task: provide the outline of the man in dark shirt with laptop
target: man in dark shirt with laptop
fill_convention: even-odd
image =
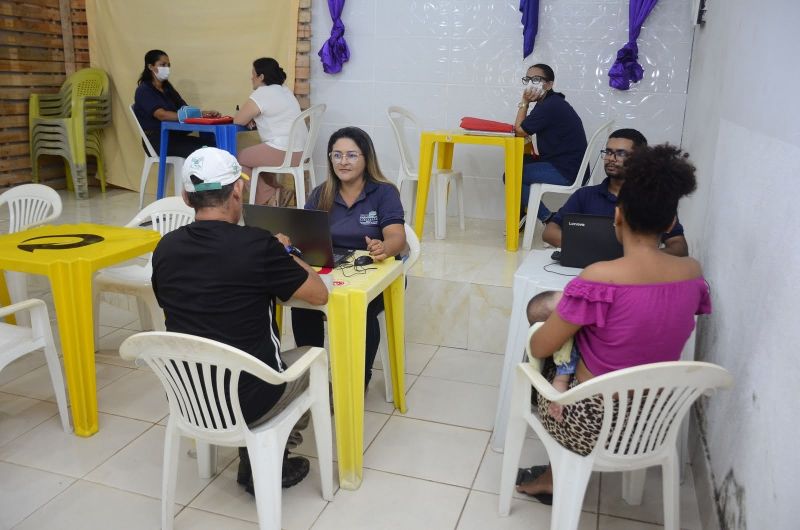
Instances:
[[[647,139],[636,129],[618,129],[610,135],[603,153],[604,168],[608,178],[598,185],[582,187],[572,194],[565,204],[547,223],[542,237],[544,241],[556,247],[561,247],[562,226],[565,215],[575,213],[613,217],[619,191],[624,183],[624,162],[636,148],[647,146]],[[662,235],[663,251],[676,256],[688,256],[688,247],[683,228],[677,221],[670,231]]]
[[[218,341],[249,353],[280,373],[286,369],[280,354],[280,335],[276,321],[276,297],[285,301],[292,297],[318,306],[327,302],[328,290],[316,272],[303,261],[287,252],[289,241],[258,228],[237,225],[241,216],[244,187],[240,165],[231,153],[212,147],[204,147],[190,154],[182,169],[185,202],[195,209],[195,221],[163,236],[153,254],[152,286],[159,304],[164,310],[166,331],[190,334]],[[301,378],[281,386],[273,386],[244,371],[239,381],[238,394],[243,416],[250,427],[266,422],[279,413],[308,386],[308,378]],[[308,475],[309,461],[302,457],[289,458],[286,450],[283,462],[283,487],[294,485]],[[240,466],[237,480],[253,493],[252,480],[247,452],[240,447]]]

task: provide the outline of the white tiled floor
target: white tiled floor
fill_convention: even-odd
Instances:
[[[385,404],[382,373],[377,369],[366,400],[364,482],[359,491],[336,490],[334,502],[325,502],[320,495],[313,435],[309,429],[297,452],[311,457],[311,475],[300,484],[283,492],[283,526],[288,529],[549,529],[550,507],[516,494],[510,517],[497,516],[497,492],[502,457],[487,448],[499,384],[502,355],[429,344],[407,344],[407,389],[409,412],[404,417]],[[103,303],[97,366],[100,432],[87,440],[60,431],[57,412],[40,352],[14,362],[0,373],[0,529],[151,529],[159,527],[161,462],[166,406],[160,386],[151,373],[117,357],[116,350],[123,339],[137,331],[138,317],[134,311]],[[208,480],[198,479],[194,460],[186,455],[191,443],[186,440],[180,461],[175,529],[257,529],[254,500],[235,482],[237,459],[234,449],[220,450],[219,474]],[[619,530],[656,528],[662,519],[660,473],[651,469],[642,506],[630,507],[621,500],[619,474],[594,474],[584,501],[580,528]],[[131,192],[115,191],[80,204],[65,195],[64,222],[89,221],[122,224],[135,213],[137,195]],[[454,228],[448,231],[453,237],[443,242],[423,241],[423,256],[465,255],[481,257]],[[681,489],[682,528],[700,529],[691,473]],[[523,464],[545,463],[547,457],[539,441],[529,437],[523,452]],[[31,278],[31,294],[48,300],[46,282]],[[496,267],[503,272],[520,258],[511,255]],[[509,285],[504,276],[496,284]]]

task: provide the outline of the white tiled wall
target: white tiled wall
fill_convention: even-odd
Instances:
[[[693,33],[687,0],[661,0],[644,25],[639,42],[641,64],[645,67],[645,79],[627,93],[610,89],[607,74],[619,48],[627,41],[628,0],[541,0],[539,30],[533,54],[523,61],[519,0],[346,0],[343,16],[351,58],[340,74],[325,74],[315,53],[330,33],[331,22],[326,0],[312,0],[312,102],[328,104],[314,157],[321,175],[325,174],[325,150],[330,133],[343,126],[355,125],[366,129],[374,139],[383,171],[395,179],[400,161],[385,112],[389,104],[407,107],[420,118],[425,128],[457,128],[461,117],[468,115],[509,122],[514,119],[521,89],[520,80],[528,66],[540,61],[551,65],[556,73],[555,89],[563,92],[582,118],[588,135],[610,116],[621,126],[636,127],[653,143],[668,141],[680,144]],[[502,153],[492,148],[457,146],[453,165],[464,172],[467,216],[502,219]],[[415,149],[419,140],[410,142]]]

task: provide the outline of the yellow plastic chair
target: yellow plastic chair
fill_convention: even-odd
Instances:
[[[68,168],[68,182],[72,180],[77,198],[88,198],[88,188],[86,176],[86,155],[94,156],[98,161],[98,176],[104,191],[103,160],[100,138],[100,131],[111,123],[111,112],[108,77],[104,71],[94,68],[87,68],[72,74],[65,82],[58,94],[48,95],[32,94],[29,99],[29,137],[31,149],[31,158],[34,181],[38,181],[38,157],[43,154],[50,154],[64,157]]]

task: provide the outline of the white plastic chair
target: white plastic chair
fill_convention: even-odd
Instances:
[[[592,471],[623,471],[623,496],[629,504],[641,504],[646,467],[662,465],[664,523],[666,530],[678,530],[680,526],[679,505],[679,473],[680,463],[677,452],[677,438],[683,419],[696,399],[719,388],[729,388],[733,382],[732,376],[724,368],[709,363],[685,361],[666,362],[642,365],[613,372],[591,379],[563,393],[556,391],[540,372],[539,361],[517,365],[502,467],[499,502],[500,516],[508,515],[527,425],[531,426],[546,448],[553,473],[553,506],[550,530],[577,530],[586,487]],[[531,411],[531,385],[548,400],[565,406],[598,394],[603,396],[604,412],[598,442],[590,454],[582,457],[568,450],[552,438],[535,413]],[[629,402],[631,409],[629,421],[625,421],[625,412]],[[614,411],[614,402],[618,402],[618,409]]]
[[[65,389],[61,366],[55,347],[46,306],[42,300],[36,299],[31,299],[0,308],[0,370],[13,361],[29,353],[43,348],[63,428],[66,433],[71,433],[72,429],[69,422]],[[28,313],[32,326],[14,325],[8,324],[2,321],[5,316],[23,312]]]
[[[410,111],[398,106],[390,106],[386,112],[393,130],[399,151],[401,163],[397,180],[397,185],[403,199],[403,182],[412,181],[416,184],[418,180],[418,173],[415,169],[417,165],[406,140],[405,125],[407,121],[412,129],[411,133],[419,136],[421,132],[420,122]],[[434,209],[435,239],[443,239],[446,235],[447,203],[449,186],[452,181],[456,189],[458,204],[460,229],[465,230],[463,196],[463,177],[461,172],[450,170],[432,170],[432,180],[434,188]],[[403,202],[406,218],[411,218],[412,213],[411,202],[404,200]]]
[[[540,184],[531,184],[527,210],[529,216],[525,226],[523,237],[523,246],[524,250],[530,250],[536,223],[533,221],[544,193],[553,193],[570,195],[582,186],[586,170],[591,160],[596,157],[595,163],[590,168],[590,175],[586,185],[592,184],[594,172],[601,163],[599,152],[600,146],[605,143],[614,126],[613,118],[599,127],[590,138],[575,180],[571,185]]]
[[[155,151],[150,141],[144,132],[133,109],[134,104],[131,104],[129,109],[141,138],[144,143],[146,149],[140,181],[139,200],[139,209],[143,208],[144,193],[152,166],[159,163],[159,153]],[[170,164],[173,168],[174,196],[181,196],[182,192],[182,184],[180,176],[180,172],[185,160],[184,158],[173,156],[167,156],[166,161],[167,167],[165,173],[167,179]]]
[[[320,348],[309,348],[286,372],[279,373],[249,354],[219,342],[189,335],[164,332],[147,332],[134,335],[125,340],[120,347],[120,355],[127,360],[142,359],[147,363],[160,380],[167,394],[170,412],[166,428],[162,490],[161,529],[172,530],[180,435],[198,440],[198,461],[201,457],[200,443],[227,446],[247,446],[252,470],[259,525],[262,530],[279,530],[281,526],[281,471],[285,445],[292,428],[307,410],[311,411],[320,469],[322,496],[325,500],[333,501],[332,466],[332,439],[328,390],[328,373],[326,352]],[[295,380],[306,372],[310,372],[310,386],[284,410],[268,421],[251,429],[244,421],[238,397],[238,383],[241,372],[247,372],[272,385],[278,385]]]
[[[393,402],[393,390],[390,366],[389,365],[388,340],[386,325],[385,312],[381,312],[378,316],[378,320],[380,329],[380,340],[378,352],[380,356],[383,369],[386,395],[386,402]],[[409,248],[409,253],[403,264],[404,277],[407,276],[408,272],[418,259],[420,254],[420,243],[418,238],[412,227],[405,223],[406,242]]]
[[[8,205],[9,215],[9,228],[8,233],[14,233],[54,221],[62,214],[62,201],[57,192],[48,186],[39,184],[25,184],[9,189],[0,195],[0,207],[4,204]],[[10,271],[5,271],[8,292],[12,303],[20,302],[27,299],[27,278],[25,273]],[[26,313],[19,316],[18,323],[22,325],[30,325],[29,317]]]
[[[99,337],[99,312],[101,292],[113,292],[135,296],[137,300],[139,318],[142,326],[150,325],[154,330],[161,331],[165,330],[163,314],[151,286],[152,267],[151,260],[143,265],[133,264],[102,269],[94,278],[94,315],[95,337]],[[131,228],[139,227],[146,222],[150,222],[153,229],[162,235],[194,221],[195,211],[186,204],[181,196],[164,198],[150,204],[142,210],[125,226]]]
[[[297,208],[303,208],[306,201],[305,172],[308,170],[311,188],[315,186],[314,166],[312,158],[313,150],[316,143],[322,116],[326,109],[326,104],[318,104],[307,109],[298,115],[295,119],[290,130],[288,144],[290,148],[286,152],[282,165],[274,167],[266,166],[260,166],[253,168],[250,183],[250,195],[249,200],[250,204],[254,204],[259,173],[291,174],[294,179]],[[295,140],[306,127],[308,132],[302,152],[302,157],[299,166],[292,166],[292,159],[294,152],[291,148],[296,144]],[[305,124],[308,118],[308,125]]]

